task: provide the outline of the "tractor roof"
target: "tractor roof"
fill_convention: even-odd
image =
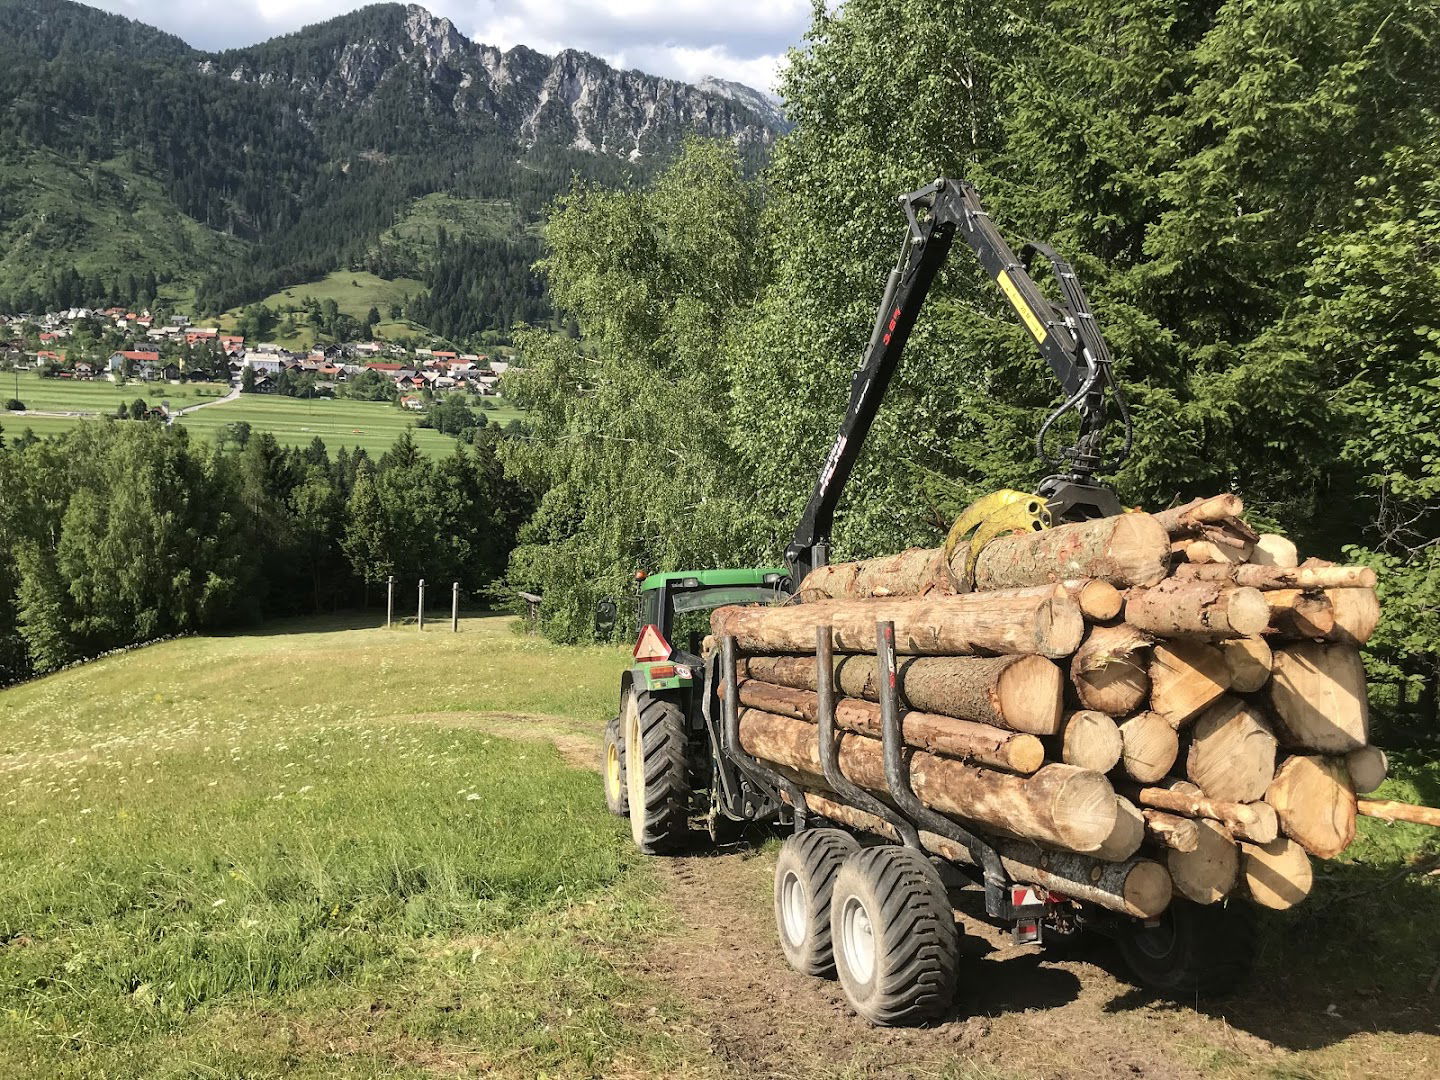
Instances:
[[[773,584],[786,574],[784,568],[766,568],[715,569],[707,570],[665,572],[649,574],[640,585],[641,590],[659,589],[670,583],[679,584],[683,587],[700,588],[724,586]]]

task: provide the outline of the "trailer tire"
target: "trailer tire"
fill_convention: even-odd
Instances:
[[[775,867],[774,903],[777,931],[783,953],[790,966],[800,973],[820,977],[833,977],[835,970],[830,921],[831,898],[838,873],[847,856],[860,848],[858,843],[850,834],[838,829],[816,827],[791,836],[782,845]]]
[[[1137,923],[1121,934],[1118,940],[1121,956],[1138,983],[1163,995],[1183,999],[1222,997],[1237,988],[1249,975],[1255,952],[1255,911],[1249,905],[1239,902],[1205,905],[1176,898],[1151,928]]]
[[[938,1018],[949,1008],[954,996],[958,975],[958,933],[954,911],[938,871],[922,853],[894,844],[859,850],[847,857],[837,876],[831,903],[831,932],[838,977],[852,1006],[866,1021],[879,1026],[910,1025]]]
[[[617,715],[609,720],[605,728],[602,749],[601,766],[607,810],[620,817],[628,817],[628,797],[626,776],[624,743],[621,732],[621,717]]]
[[[672,852],[682,846],[688,835],[689,789],[688,740],[686,718],[675,703],[646,693],[631,694],[627,704],[623,731],[628,808],[633,842],[644,854],[662,854]]]

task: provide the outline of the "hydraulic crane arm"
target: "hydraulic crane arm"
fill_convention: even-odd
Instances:
[[[958,236],[968,243],[1034,340],[1064,390],[1066,401],[1045,420],[1037,439],[1038,454],[1058,471],[1042,481],[1037,493],[1047,498],[1056,517],[1096,517],[1120,512],[1120,505],[1109,489],[1095,483],[1095,473],[1116,467],[1130,448],[1130,425],[1124,402],[1113,380],[1109,352],[1090,311],[1089,303],[1070,266],[1043,244],[1027,244],[1018,257],[994,227],[971,184],[942,178],[898,199],[909,220],[905,243],[889,278],[867,349],[853,378],[850,405],[786,553],[795,584],[812,568],[826,564],[834,513],[929,290]],[[1055,457],[1047,453],[1044,440],[1053,423],[1071,409],[1079,415],[1080,429],[1076,443]],[[1114,401],[1125,426],[1124,446],[1114,461],[1103,461],[1101,444],[1108,400]],[[1036,254],[1049,261],[1063,298],[1059,305],[1044,296],[1028,269]]]

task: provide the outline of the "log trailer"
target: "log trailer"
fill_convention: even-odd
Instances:
[[[1065,873],[1062,854],[995,844],[921,803],[912,789],[897,697],[894,627],[882,621],[875,627],[874,652],[885,799],[852,783],[839,769],[831,627],[816,627],[816,753],[830,795],[804,791],[791,773],[749,754],[741,745],[736,642],[731,636],[674,643],[680,616],[728,605],[786,602],[808,572],[827,564],[835,510],[930,288],[959,236],[969,246],[1031,337],[1063,388],[1064,402],[1040,425],[1036,453],[1053,468],[1032,495],[1007,491],[980,501],[958,521],[945,545],[971,544],[971,564],[986,540],[1005,532],[1121,514],[1122,506],[1097,475],[1114,469],[1131,448],[1130,419],[1111,370],[1111,358],[1086,296],[1069,264],[1044,244],[1029,243],[1016,255],[992,224],[972,186],[963,181],[941,179],[898,198],[908,226],[851,390],[849,407],[786,552],[786,566],[641,575],[639,632],[632,666],[621,678],[619,713],[606,727],[602,764],[608,807],[629,819],[634,843],[646,854],[679,851],[703,825],[713,841],[735,823],[779,823],[792,829],[776,860],[774,901],[778,935],[787,962],[807,975],[837,976],[856,1011],[874,1024],[925,1022],[947,1010],[958,979],[958,929],[948,891],[970,885],[981,888],[988,918],[1010,926],[1017,941],[1061,945],[1090,928],[1111,935],[1138,981],[1166,993],[1221,993],[1245,972],[1250,918],[1242,905],[1201,906],[1177,900],[1152,918],[1101,906],[1082,873]],[[1078,415],[1078,438],[1056,454],[1046,443],[1057,420],[1071,411]],[[1048,265],[1060,297],[1052,301],[1029,272],[1038,258]],[[1108,456],[1104,438],[1111,413],[1121,421],[1124,436]]]

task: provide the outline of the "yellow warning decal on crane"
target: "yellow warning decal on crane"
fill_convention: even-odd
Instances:
[[[1045,326],[1027,303],[1010,277],[1007,271],[1002,270],[997,278],[998,284],[1037,342],[1043,344],[1046,334]]]

